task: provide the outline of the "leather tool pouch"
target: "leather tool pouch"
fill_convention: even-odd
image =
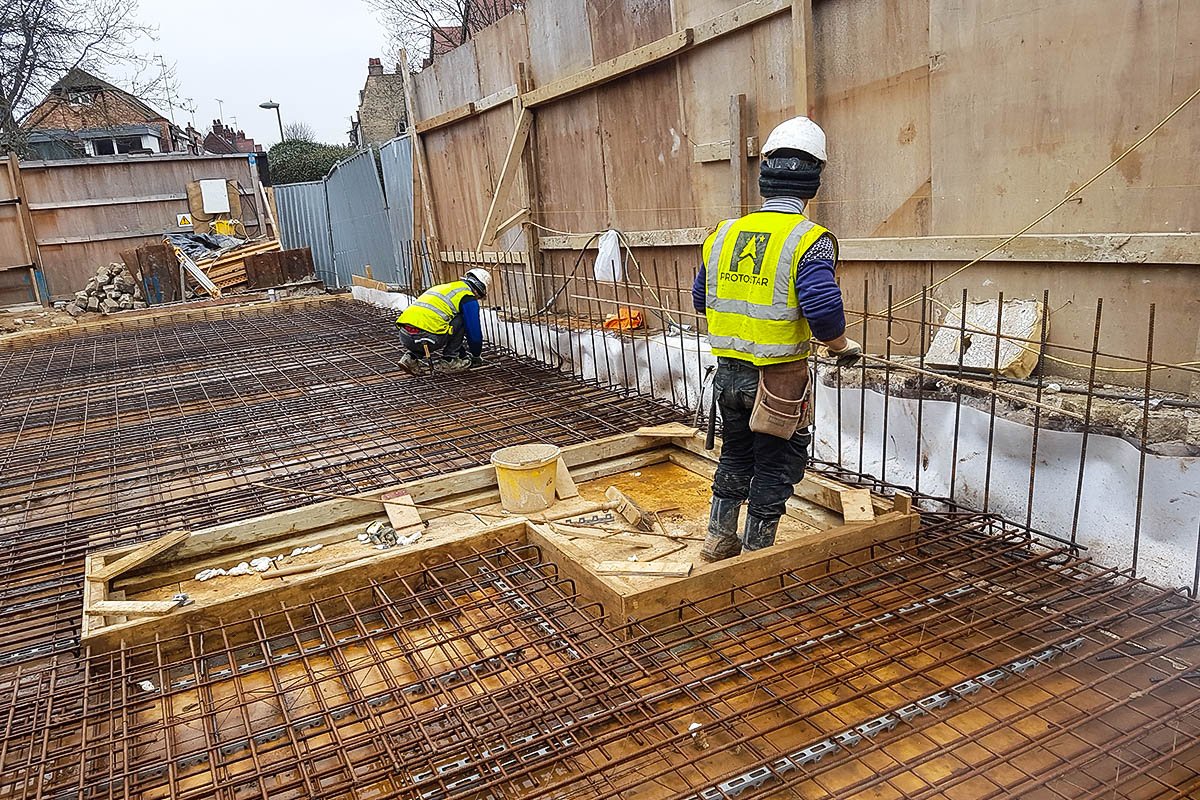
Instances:
[[[800,427],[807,427],[812,421],[811,385],[806,362],[801,360],[760,368],[758,388],[750,419],[750,430],[789,440]]]

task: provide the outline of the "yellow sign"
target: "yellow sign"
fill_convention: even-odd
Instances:
[[[193,223],[190,214],[186,213],[181,214],[177,214],[177,226],[182,228],[185,227],[192,227]]]

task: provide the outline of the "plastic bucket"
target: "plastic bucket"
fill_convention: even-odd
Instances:
[[[546,444],[526,444],[504,448],[493,453],[490,460],[496,471],[502,506],[507,511],[520,514],[537,512],[548,508],[553,501],[555,493],[557,459],[561,452],[558,447]]]

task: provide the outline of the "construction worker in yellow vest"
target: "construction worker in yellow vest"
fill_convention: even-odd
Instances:
[[[411,373],[418,374],[422,363],[436,364],[450,372],[462,371],[483,364],[481,356],[483,341],[479,302],[486,298],[492,277],[485,269],[476,268],[467,272],[461,280],[434,286],[424,292],[403,311],[396,321],[402,343],[406,350],[400,358],[400,366]]]
[[[826,157],[826,137],[820,127],[805,116],[788,120],[773,130],[762,148],[759,184],[765,202],[760,211],[722,222],[703,244],[703,265],[693,286],[694,307],[706,315],[710,345],[718,363],[713,385],[714,401],[722,421],[722,450],[714,481],[709,526],[701,557],[714,561],[773,545],[788,500],[805,473],[811,440],[811,389],[807,364],[812,339],[824,343],[842,367],[855,363],[862,351],[859,345],[845,336],[846,324],[841,292],[835,281],[837,242],[833,234],[805,216],[805,203],[816,195]],[[744,530],[738,531],[742,503],[749,504]]]

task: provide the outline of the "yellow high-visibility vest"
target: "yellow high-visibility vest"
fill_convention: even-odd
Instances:
[[[812,245],[830,231],[799,214],[759,211],[735,220],[725,220],[705,241],[702,252],[706,267],[706,315],[709,331],[709,341],[714,355],[737,358],[761,366],[799,360],[808,357],[811,331],[798,303],[795,282],[799,262]]]
[[[410,325],[435,334],[447,334],[452,332],[452,320],[460,313],[462,303],[469,298],[474,298],[474,292],[465,281],[460,280],[434,286],[424,292],[397,318],[396,323]]]

